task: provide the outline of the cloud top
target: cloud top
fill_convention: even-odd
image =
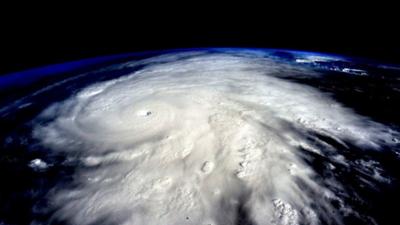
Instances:
[[[76,178],[78,185],[73,188],[58,188],[51,200],[57,209],[55,218],[75,224],[238,224],[247,222],[253,224],[318,224],[322,218],[341,223],[340,213],[333,213],[332,200],[341,200],[333,191],[319,183],[315,178],[317,174],[300,156],[299,147],[306,147],[318,154],[324,154],[319,148],[309,143],[305,137],[307,131],[322,133],[340,142],[346,141],[358,146],[377,149],[391,138],[386,127],[358,115],[337,103],[327,95],[311,87],[295,83],[275,76],[283,73],[297,75],[299,67],[281,64],[265,58],[216,53],[207,55],[201,54],[175,60],[169,55],[163,63],[153,64],[124,77],[91,85],[65,101],[55,104],[42,113],[41,118],[52,118],[51,122],[35,127],[34,135],[44,145],[56,151],[64,151],[79,159],[83,166],[77,172]],[[352,210],[343,205],[339,210],[348,212]],[[314,72],[301,70],[313,76],[319,75]],[[337,188],[341,190],[342,184],[336,183]],[[345,163],[347,159],[337,158]]]

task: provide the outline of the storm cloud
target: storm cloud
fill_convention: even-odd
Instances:
[[[298,66],[278,63],[273,60],[255,56],[227,54],[194,54],[187,58],[177,59],[170,55],[158,57],[164,62],[150,65],[120,78],[94,84],[80,91],[65,101],[54,104],[44,111],[38,118],[51,118],[50,122],[35,126],[33,135],[45,146],[55,151],[62,151],[78,159],[83,166],[76,173],[76,185],[72,187],[57,187],[50,200],[56,211],[54,217],[75,224],[214,224],[319,224],[322,217],[334,223],[341,223],[343,213],[349,213],[353,210],[342,203],[337,213],[331,201],[343,202],[337,194],[315,178],[319,175],[301,158],[300,149],[304,148],[321,155],[327,153],[308,141],[305,135],[310,131],[322,134],[340,143],[348,142],[360,147],[379,150],[382,143],[389,143],[392,137],[388,127],[356,114],[317,89],[275,76],[282,73],[294,76],[300,71]],[[332,184],[339,190],[343,190],[343,184],[332,179]],[[345,165],[347,160],[339,155],[334,159]],[[302,73],[318,76],[317,72],[302,69]],[[360,164],[361,169],[367,165]]]

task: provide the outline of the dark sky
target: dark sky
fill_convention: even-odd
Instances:
[[[43,65],[96,56],[137,51],[173,48],[183,48],[217,46],[224,47],[259,47],[284,48],[328,52],[372,58],[393,63],[400,63],[400,36],[396,30],[399,26],[396,14],[385,9],[365,12],[360,9],[347,11],[341,9],[328,11],[300,11],[294,14],[286,11],[275,11],[271,9],[244,13],[232,12],[227,16],[221,12],[210,14],[205,11],[196,12],[186,11],[183,15],[170,12],[146,14],[137,9],[118,12],[102,11],[93,15],[85,11],[77,13],[68,10],[32,11],[6,15],[1,19],[0,52],[0,74],[22,70]]]

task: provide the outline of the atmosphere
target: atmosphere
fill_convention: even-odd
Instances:
[[[238,11],[211,7],[214,12],[188,10],[176,15],[154,1],[153,12],[146,14],[141,7],[126,7],[126,12],[114,11],[107,5],[107,11],[88,10],[78,13],[64,5],[42,13],[24,5],[24,9],[1,20],[2,33],[0,40],[0,140],[0,225],[366,225],[397,225],[400,196],[400,36],[392,23],[398,20],[388,11],[378,17],[378,6],[372,13],[358,7],[353,11],[347,6],[333,8],[333,2],[323,6],[333,11],[311,9],[305,12],[290,4],[279,10],[265,5],[257,12],[242,8]],[[232,14],[235,18],[224,16],[222,12]],[[154,8],[160,8],[164,12],[159,14]],[[91,16],[88,11],[99,15]]]

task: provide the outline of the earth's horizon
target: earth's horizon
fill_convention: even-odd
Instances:
[[[153,225],[208,224],[216,225],[263,224],[284,225],[307,224],[397,224],[396,205],[400,198],[399,188],[400,168],[400,121],[398,106],[400,99],[400,66],[331,54],[279,49],[233,48],[197,48],[146,52],[100,57],[39,68],[0,76],[0,169],[4,183],[0,187],[0,224],[67,224],[76,225],[149,224]]]

